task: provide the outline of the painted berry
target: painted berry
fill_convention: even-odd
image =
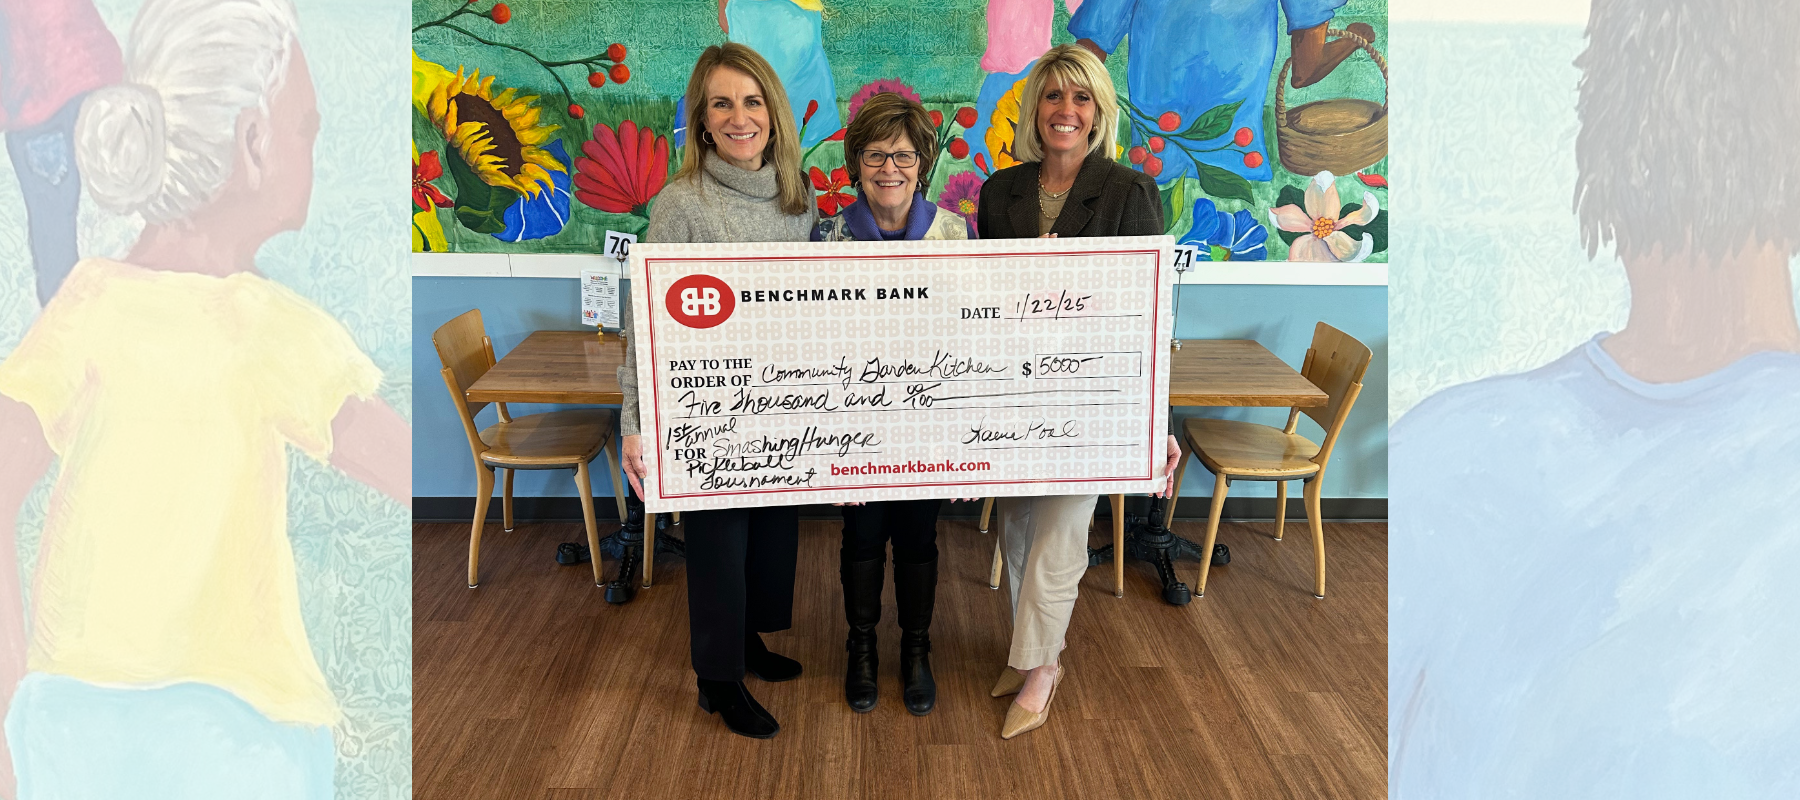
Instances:
[[[1132,146],[1128,152],[1128,158],[1132,164],[1143,164],[1149,156],[1144,147],[1140,146]]]
[[[584,109],[580,106],[576,104],[571,104],[567,109],[569,116],[575,119],[582,119],[585,115]]]
[[[1233,143],[1240,147],[1249,145],[1252,140],[1253,135],[1250,129],[1246,127],[1241,127],[1235,133],[1233,137]]]
[[[607,78],[605,73],[601,71],[595,71],[589,73],[588,82],[593,88],[602,88],[607,82]]]
[[[1180,127],[1182,120],[1178,113],[1170,111],[1162,114],[1158,120],[1158,125],[1160,129],[1166,132],[1172,132]]]
[[[1143,171],[1148,175],[1152,177],[1158,176],[1162,170],[1163,166],[1162,160],[1155,156],[1149,156],[1143,164]]]
[[[609,60],[616,62],[621,62],[625,60],[627,55],[627,48],[623,45],[619,43],[612,43],[607,49],[606,53]]]
[[[931,122],[934,127],[941,127],[943,120],[943,115],[941,111],[935,109],[928,111],[928,116]]]
[[[1263,164],[1263,155],[1259,152],[1253,151],[1245,154],[1243,161],[1246,167],[1253,169],[1259,167]]]
[[[623,84],[627,82],[630,78],[631,74],[629,67],[621,63],[616,63],[608,70],[609,76],[614,83]]]
[[[984,154],[977,153],[974,158],[975,165],[984,173],[987,173],[991,171]]]
[[[1159,153],[1162,152],[1165,146],[1165,140],[1161,137],[1153,136],[1148,139],[1147,144],[1151,152]]]
[[[956,159],[966,158],[969,153],[969,147],[966,141],[959,137],[951,140],[948,146],[948,150],[951,156]]]
[[[510,7],[504,3],[497,3],[490,11],[489,16],[496,24],[505,24],[510,21],[512,15]]]
[[[957,110],[954,118],[957,124],[965,129],[969,129],[973,127],[977,120],[977,113],[975,109],[970,107],[962,107]]]
[[[810,121],[811,117],[817,112],[819,105],[817,99],[810,100],[803,117],[803,125]]]

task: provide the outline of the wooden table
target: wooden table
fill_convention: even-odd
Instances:
[[[568,403],[611,405],[623,400],[615,372],[625,359],[625,342],[616,333],[599,336],[590,331],[538,331],[531,334],[466,391],[469,401],[491,402]],[[1254,340],[1184,340],[1181,349],[1171,351],[1170,405],[1177,407],[1218,406],[1276,407],[1319,406],[1329,401],[1325,393]],[[1123,495],[1111,495],[1116,541],[1125,542],[1130,553],[1149,556],[1165,577],[1165,600],[1174,592],[1172,558],[1183,551],[1201,555],[1193,543],[1169,533],[1161,523],[1161,498],[1153,499],[1149,521],[1124,536]],[[655,537],[655,515],[624,521],[621,531],[602,540],[608,554],[641,545],[644,530],[649,532],[653,549],[680,553],[684,544],[673,537]],[[623,575],[610,584],[609,598],[619,593],[628,600],[630,584]],[[1115,581],[1122,594],[1123,560],[1115,558]],[[651,585],[651,558],[644,560],[644,586]],[[630,518],[639,518],[642,505],[632,500]],[[1114,548],[1108,546],[1094,555],[1101,560]],[[987,513],[981,523],[985,533]]]
[[[1180,350],[1172,351],[1170,386],[1170,405],[1180,407],[1205,406],[1292,407],[1323,406],[1329,399],[1325,393],[1254,340],[1184,340]]]
[[[474,402],[574,403],[582,404],[613,405],[622,403],[622,395],[616,376],[616,369],[624,363],[624,340],[612,332],[599,337],[593,331],[535,331],[504,357],[466,391],[467,398]]]

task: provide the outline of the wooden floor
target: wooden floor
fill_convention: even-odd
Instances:
[[[683,561],[666,555],[657,562],[657,584],[623,607],[604,604],[587,565],[560,567],[553,562],[555,543],[582,538],[577,524],[522,525],[510,535],[491,523],[484,537],[482,587],[464,588],[467,524],[415,524],[414,782],[418,798],[934,798],[1379,798],[1385,795],[1386,524],[1328,524],[1329,598],[1311,598],[1311,547],[1302,521],[1275,543],[1270,523],[1227,524],[1219,537],[1233,548],[1233,564],[1213,570],[1209,594],[1182,608],[1163,604],[1150,565],[1128,561],[1126,598],[1114,599],[1110,565],[1087,572],[1062,659],[1068,671],[1046,726],[1008,742],[997,736],[1009,701],[986,695],[1004,663],[1010,632],[1007,594],[985,586],[992,545],[966,519],[940,522],[941,573],[933,636],[939,706],[923,719],[908,715],[900,705],[891,579],[879,632],[882,681],[877,709],[858,715],[842,702],[845,623],[836,567],[839,523],[803,521],[793,630],[764,636],[772,650],[800,659],[806,672],[795,682],[747,685],[783,726],[773,741],[738,738],[698,708],[689,662]],[[1177,533],[1199,540],[1201,524],[1177,523]],[[1196,563],[1181,562],[1182,577],[1192,585]]]

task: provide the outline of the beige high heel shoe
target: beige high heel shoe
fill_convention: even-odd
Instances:
[[[1036,713],[1029,712],[1015,701],[1009,707],[1001,735],[1003,739],[1009,739],[1042,726],[1048,719],[1050,708],[1061,681],[1067,669],[1059,664],[1057,673],[1054,679],[1051,691],[1042,710]]]
[[[990,692],[991,696],[996,698],[1018,693],[1024,685],[1025,677],[1009,666],[1004,668],[1002,673]]]

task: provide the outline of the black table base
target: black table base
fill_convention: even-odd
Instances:
[[[1174,565],[1175,558],[1186,557],[1198,560],[1202,555],[1202,545],[1174,534],[1162,524],[1165,499],[1153,496],[1145,516],[1125,515],[1125,548],[1127,556],[1154,564],[1163,587],[1163,599],[1171,605],[1185,605],[1193,598],[1190,588],[1176,576]],[[1110,562],[1116,556],[1112,544],[1089,550],[1089,565],[1094,566]],[[1211,555],[1213,566],[1229,564],[1230,556],[1228,546],[1216,542]]]
[[[599,539],[599,547],[603,555],[614,560],[618,565],[614,578],[605,584],[605,599],[608,603],[621,604],[632,601],[639,584],[636,578],[640,573],[639,566],[643,557],[644,529],[644,510],[641,500],[634,495],[628,495],[626,499],[627,516],[619,531]],[[661,514],[656,517],[657,532],[655,543],[655,552],[685,556],[685,541],[666,532],[671,525],[672,515]],[[585,544],[573,543],[579,554],[588,555],[588,548]]]

